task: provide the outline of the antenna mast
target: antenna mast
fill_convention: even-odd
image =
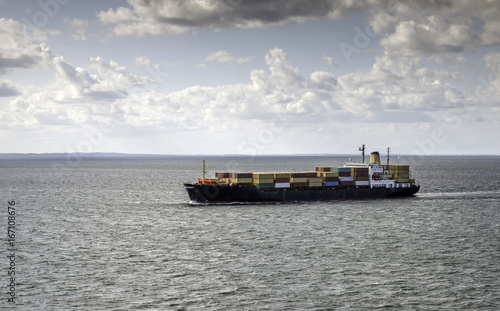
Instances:
[[[390,147],[388,147],[387,150],[387,166],[389,166],[390,151]]]
[[[206,175],[205,166],[205,160],[203,160],[203,175],[202,184],[205,184],[205,173]]]
[[[359,151],[362,151],[362,163],[366,162],[365,161],[365,144],[363,144],[362,147],[359,147]]]

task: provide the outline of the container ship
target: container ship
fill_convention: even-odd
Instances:
[[[413,196],[420,188],[411,177],[409,165],[389,165],[389,147],[387,155],[387,164],[382,165],[380,161],[380,154],[376,151],[371,153],[369,163],[365,163],[365,145],[359,148],[362,153],[362,162],[345,163],[342,167],[316,167],[314,171],[292,172],[215,172],[215,178],[205,178],[205,161],[203,161],[203,177],[196,183],[183,183],[192,204],[229,204],[262,203],[277,203],[315,201],[324,201],[350,199],[369,199]]]

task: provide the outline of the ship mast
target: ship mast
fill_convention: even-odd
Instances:
[[[205,176],[206,172],[205,167],[205,160],[203,160],[203,173],[202,171],[203,175],[202,184],[205,184]]]
[[[359,147],[359,151],[362,151],[362,163],[366,162],[365,161],[365,144],[363,144],[362,147]]]
[[[387,166],[389,166],[390,151],[390,147],[388,147],[387,150]]]

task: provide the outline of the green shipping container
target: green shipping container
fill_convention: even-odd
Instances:
[[[258,188],[263,189],[275,188],[275,184],[273,183],[257,183],[259,184],[255,184]]]
[[[255,184],[259,183],[263,184],[268,183],[274,183],[274,179],[272,178],[268,179],[270,178],[267,178],[263,179],[265,178],[258,179],[254,178],[253,181]]]
[[[253,178],[256,179],[274,179],[274,173],[253,173]]]

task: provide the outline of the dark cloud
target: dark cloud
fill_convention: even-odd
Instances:
[[[4,82],[0,81],[0,97],[3,97],[16,96],[20,94],[18,90],[15,87],[8,84]]]
[[[2,55],[0,55],[0,72],[7,70],[5,69],[20,68],[29,68],[33,66],[39,62],[39,59],[34,57],[31,55],[22,55],[15,57],[10,58],[8,57],[2,57]]]
[[[284,24],[294,22],[300,22],[310,19],[325,17],[342,17],[364,6],[363,2],[312,0],[307,1],[299,0],[274,0],[266,1],[258,0],[254,1],[246,0],[200,0],[172,1],[152,0],[150,1],[129,1],[131,7],[120,7],[115,10],[101,11],[96,14],[102,22],[109,24],[117,24],[113,32],[118,35],[129,35],[138,36],[179,33],[188,32],[195,28],[209,27],[214,29],[237,28],[252,28]]]

